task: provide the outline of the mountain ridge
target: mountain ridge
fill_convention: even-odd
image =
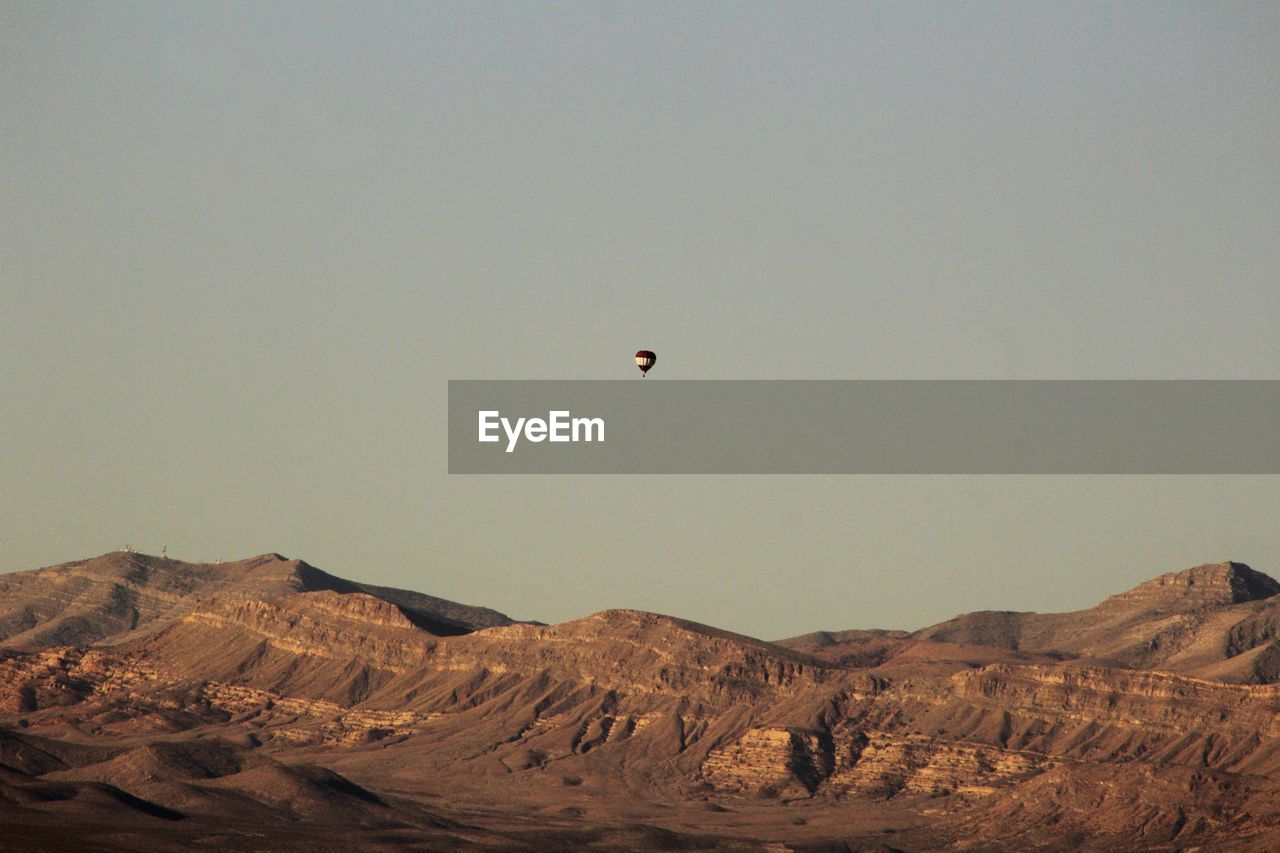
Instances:
[[[0,645],[46,645],[120,642],[152,623],[183,615],[210,597],[245,597],[270,601],[295,593],[328,590],[342,594],[361,592],[397,606],[411,622],[437,636],[462,634],[483,627],[516,622],[512,618],[488,608],[471,606],[407,590],[358,583],[332,575],[304,561],[269,553],[236,561],[213,563],[192,563],[128,551],[121,551],[38,569],[0,575]]]
[[[1270,683],[1280,675],[1280,582],[1237,561],[1219,561],[1159,575],[1083,610],[1058,613],[1022,611],[973,611],[906,634],[890,632],[819,632],[778,641],[782,645],[815,653],[827,659],[877,659],[884,663],[922,644],[1001,649],[1106,663],[1126,667],[1156,667],[1186,674],[1247,683]]]
[[[1239,563],[1208,564],[1159,575],[1084,611],[1056,614],[989,611],[966,614],[920,631],[866,630],[818,632],[774,643],[659,613],[614,608],[553,625],[497,620],[490,610],[344,580],[305,563],[267,554],[222,566],[112,555],[0,578],[0,623],[10,631],[0,649],[0,828],[8,837],[66,842],[67,833],[125,849],[353,846],[675,848],[801,846],[924,851],[957,844],[995,850],[1069,846],[1081,849],[1274,849],[1280,843],[1280,596],[1274,580]],[[1108,778],[1145,786],[1142,800],[1107,785]]]

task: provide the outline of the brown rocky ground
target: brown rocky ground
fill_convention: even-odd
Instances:
[[[696,849],[1280,849],[1280,653],[1280,584],[1237,563],[1214,564],[1161,576],[1088,610],[1070,614],[977,613],[920,631],[822,632],[772,644],[665,616],[620,609],[549,627],[415,593],[357,584],[274,554],[220,565],[196,565],[131,553],[0,576],[0,846],[21,849],[381,849],[509,848]]]

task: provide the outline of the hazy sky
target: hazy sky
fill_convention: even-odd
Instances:
[[[1280,577],[1280,478],[1272,477],[449,477],[445,470],[447,378],[636,378],[634,350],[658,351],[651,378],[1280,378],[1280,5],[1273,3],[438,3],[432,4],[0,3],[0,570],[29,569],[123,546],[200,561],[279,551],[353,579],[403,586],[552,622],[619,605],[662,611],[765,637],[848,627],[917,627],[975,608],[1060,610],[1086,606],[1157,573],[1230,557]]]

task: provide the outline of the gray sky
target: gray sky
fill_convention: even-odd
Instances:
[[[26,569],[103,552],[124,544],[198,561],[280,551],[349,578],[408,587],[552,622],[619,605],[663,611],[770,638],[822,628],[921,626],[973,608],[1060,610],[1085,606],[1159,572],[1232,557],[1280,577],[1280,478],[761,477],[451,478],[444,471],[447,378],[633,378],[636,348],[658,351],[658,378],[1280,378],[1280,5],[1215,3],[84,4],[4,1],[0,23],[0,570]]]

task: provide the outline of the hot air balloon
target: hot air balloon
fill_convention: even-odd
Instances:
[[[636,364],[642,372],[642,379],[652,367],[656,361],[656,356],[654,352],[646,350],[641,350],[636,353],[635,358]]]

